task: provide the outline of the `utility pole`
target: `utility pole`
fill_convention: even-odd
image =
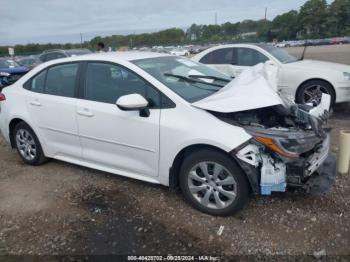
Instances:
[[[82,33],[80,33],[80,38],[81,47],[82,49],[83,45]]]
[[[215,25],[217,25],[217,21],[218,23],[217,18],[217,12],[215,12],[215,19],[214,17],[215,21]]]
[[[265,21],[267,21],[267,10],[268,10],[266,6],[265,11]]]

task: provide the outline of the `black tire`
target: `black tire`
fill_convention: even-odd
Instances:
[[[298,90],[296,96],[296,102],[300,104],[306,104],[304,96],[307,89],[312,89],[313,87],[320,86],[322,91],[330,95],[331,97],[331,108],[335,103],[335,93],[333,88],[328,82],[320,80],[311,80],[301,85]],[[314,106],[318,104],[316,103],[314,103]]]
[[[196,151],[184,159],[180,171],[180,187],[187,201],[191,203],[193,207],[194,207],[200,211],[211,215],[220,216],[228,216],[234,214],[243,208],[247,202],[249,197],[249,185],[245,175],[233,159],[224,153],[210,149],[203,149]],[[232,203],[222,208],[217,209],[208,207],[201,204],[192,194],[190,190],[189,179],[190,171],[200,163],[202,163],[206,161],[219,164],[227,170],[233,177],[236,183],[236,196]],[[211,202],[216,202],[213,194],[211,197]],[[202,192],[194,193],[196,194],[206,194]],[[203,183],[201,186],[205,186]]]
[[[13,133],[13,141],[19,155],[24,162],[30,165],[37,166],[42,164],[46,162],[47,158],[45,156],[40,143],[35,133],[29,125],[24,122],[19,122],[15,127]],[[35,155],[32,159],[28,159],[21,154],[21,150],[19,147],[19,142],[17,142],[17,138],[15,137],[20,133],[18,132],[25,130],[30,136],[35,145],[35,149],[36,151]]]

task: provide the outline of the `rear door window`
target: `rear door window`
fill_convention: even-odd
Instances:
[[[65,64],[54,66],[49,68],[47,73],[45,89],[46,94],[61,96],[68,97],[74,97],[75,93],[76,80],[79,63],[72,63],[70,64]]]
[[[232,64],[233,56],[233,48],[224,48],[216,50],[215,50],[209,53],[203,57],[200,61],[201,63],[208,64]]]

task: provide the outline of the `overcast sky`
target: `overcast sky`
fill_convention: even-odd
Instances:
[[[0,45],[57,42],[80,42],[80,31],[84,40],[88,40],[97,35],[126,34],[131,33],[150,32],[172,27],[179,27],[185,29],[194,23],[201,24],[214,24],[215,11],[218,16],[218,23],[235,22],[247,19],[260,19],[264,17],[264,9],[268,7],[268,19],[272,19],[277,15],[292,9],[298,10],[307,0],[174,0],[44,0],[0,0]]]

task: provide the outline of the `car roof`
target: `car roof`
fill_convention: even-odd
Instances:
[[[126,51],[124,52],[111,52],[95,53],[82,55],[52,60],[47,63],[49,63],[53,64],[73,61],[90,60],[95,60],[116,61],[131,61],[140,59],[155,58],[159,57],[170,56],[169,55],[162,53],[151,52],[131,51]]]
[[[204,50],[198,54],[192,57],[193,60],[198,61],[206,55],[211,52],[214,51],[225,48],[232,48],[236,47],[241,48],[254,48],[254,47],[266,50],[268,46],[269,47],[275,47],[271,44],[267,43],[237,43],[233,44],[222,44],[214,46],[211,47]]]
[[[95,56],[98,58],[100,57],[114,59],[118,59],[127,61],[131,61],[140,59],[155,58],[159,57],[170,56],[163,53],[152,52],[130,51],[127,51],[123,52],[114,52],[96,53],[86,56]]]
[[[102,61],[120,63],[127,62],[135,60],[151,58],[164,57],[168,57],[172,55],[161,53],[152,52],[134,51],[125,51],[123,52],[112,52],[94,53],[68,57],[51,60],[42,63],[35,68],[35,70],[31,70],[35,73],[49,66],[52,66],[57,64],[73,62],[86,61]]]
[[[212,48],[217,48],[234,47],[251,46],[264,47],[269,46],[273,46],[272,44],[266,43],[237,43],[233,44],[224,44],[211,47]]]

